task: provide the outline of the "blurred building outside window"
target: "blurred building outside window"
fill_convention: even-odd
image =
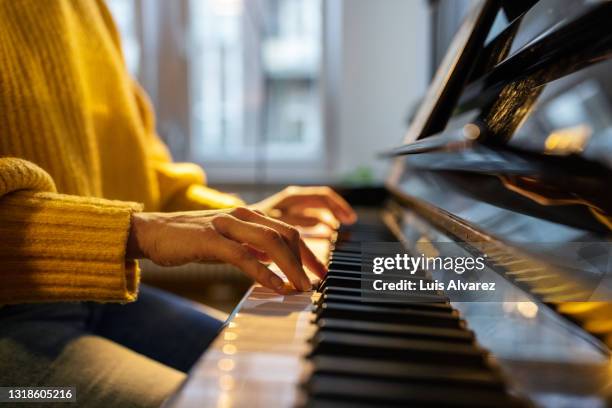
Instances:
[[[158,128],[178,160],[191,160],[212,167],[237,166],[257,173],[260,166],[287,164],[285,168],[290,169],[298,163],[313,165],[321,164],[326,159],[322,127],[321,91],[322,75],[322,31],[323,9],[321,0],[175,0],[167,3],[163,0],[106,0],[121,31],[125,57],[130,71],[135,77],[152,64],[164,65],[164,58],[186,55],[186,79],[173,82],[158,80],[151,91],[155,103],[168,94],[173,99],[182,99],[188,111],[184,120],[173,114],[166,124],[162,105]],[[160,48],[151,53],[141,42],[146,42]],[[168,44],[175,44],[176,51],[162,48]],[[183,18],[166,15],[179,13],[181,9]],[[143,13],[157,18],[142,18]],[[158,37],[150,40],[151,32]],[[177,88],[164,90],[169,86]]]

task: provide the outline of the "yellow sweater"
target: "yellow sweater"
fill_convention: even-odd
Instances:
[[[160,211],[231,207],[242,204],[238,198],[204,187],[205,173],[196,165],[172,163],[166,148],[156,135],[152,111],[144,92],[128,75],[121,53],[118,33],[102,0],[0,0],[0,304],[40,301],[82,300],[127,302],[136,299],[139,278],[137,264],[125,260],[125,250],[132,212],[141,210]]]

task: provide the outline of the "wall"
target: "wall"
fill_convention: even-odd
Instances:
[[[384,180],[388,167],[388,162],[379,160],[375,157],[378,152],[400,144],[407,126],[407,119],[410,111],[424,93],[430,76],[429,67],[429,15],[426,0],[343,0],[341,62],[338,92],[338,106],[335,114],[337,122],[332,127],[337,134],[337,156],[332,163],[334,178],[341,180],[361,166],[370,167],[377,180]]]

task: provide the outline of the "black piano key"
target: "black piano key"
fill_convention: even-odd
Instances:
[[[386,299],[381,297],[377,297],[354,295],[347,295],[324,293],[319,298],[315,304],[319,305],[325,302],[332,302],[373,306],[390,307],[403,309],[426,310],[445,312],[452,312],[453,310],[452,306],[448,303],[442,303],[424,302],[412,301],[398,298],[394,299]]]
[[[401,382],[408,381],[413,384],[418,383],[426,383],[448,387],[474,387],[490,389],[497,389],[501,391],[505,389],[503,380],[499,374],[486,369],[477,369],[447,366],[418,364],[390,361],[374,361],[367,359],[339,357],[320,356],[312,359],[312,371],[314,375],[321,374],[330,374],[336,376],[363,377]]]
[[[320,398],[312,398],[303,406],[306,408],[380,408],[380,404],[372,401],[368,402],[358,401],[351,401],[345,402],[332,399]]]
[[[352,252],[354,253],[356,252],[361,253],[362,251],[362,242],[354,242],[347,241],[343,242],[336,242],[333,247],[334,251],[348,252]]]
[[[359,271],[363,268],[362,263],[360,260],[359,262],[334,260],[328,265],[328,269],[352,270]]]
[[[332,250],[331,249],[330,254],[331,256],[335,256],[354,257],[358,257],[360,258],[364,256],[362,252],[360,251],[354,252],[356,251],[343,251],[336,248]]]
[[[365,260],[337,260],[333,259],[328,266],[329,274],[338,273],[358,273],[366,276],[373,277],[375,276],[372,271],[372,263]],[[423,278],[426,274],[426,272],[422,270],[418,270],[413,273],[406,271],[387,271],[380,277],[418,277]]]
[[[349,248],[342,250],[341,250],[338,248],[334,248],[333,251],[336,252],[349,255],[355,255],[362,256],[362,252],[361,249]]]
[[[338,229],[337,235],[337,239],[353,239],[359,236],[370,236],[376,238],[392,238],[393,236],[386,226],[384,224],[367,226],[361,225],[356,224],[347,228],[342,228]]]
[[[323,294],[327,293],[332,294],[345,294],[359,296],[379,297],[382,299],[388,299],[392,300],[395,299],[408,302],[447,303],[449,300],[446,296],[438,295],[433,295],[420,293],[412,293],[408,294],[398,293],[399,294],[369,290],[363,290],[360,288],[349,288],[331,285],[326,285],[324,288],[320,286],[319,292]]]
[[[327,276],[340,276],[356,278],[360,279],[364,278],[375,279],[377,275],[373,274],[371,269],[368,268],[367,270],[363,271],[359,269],[340,268],[333,266],[335,267],[329,267],[328,271]],[[380,277],[385,279],[394,278],[403,279],[407,277],[420,280],[426,279],[423,274],[418,273],[412,274],[404,272],[387,272]]]
[[[337,260],[353,261],[357,261],[361,262],[364,258],[362,254],[344,254],[337,252],[332,252],[329,257],[330,261]]]
[[[372,255],[362,253],[363,242],[397,241],[383,224],[360,224],[340,228],[330,256],[329,273],[320,286],[315,317],[317,332],[312,340],[313,347],[310,356],[314,372],[307,384],[309,395],[307,406],[325,407],[412,406],[464,406],[474,407],[485,406],[514,407],[525,406],[523,402],[506,393],[501,375],[487,365],[487,353],[476,345],[473,333],[465,328],[465,323],[452,308],[446,296],[440,291],[420,291],[413,293],[368,290],[375,278],[367,267],[372,261]],[[393,278],[412,280],[427,279],[421,270],[415,274],[394,273]]]
[[[344,276],[337,274],[332,273],[325,277],[323,281],[320,284],[318,290],[322,291],[329,286],[336,286],[350,288],[355,288],[359,289],[362,288],[366,290],[373,290],[373,282],[377,279],[366,277]],[[406,277],[401,277],[401,280],[412,281],[417,282],[417,286],[420,281],[427,283],[431,281],[430,279],[411,275],[404,276]],[[441,295],[441,291],[421,290],[415,290],[413,294],[430,295]],[[398,295],[409,294],[405,292],[397,293]],[[365,289],[366,287],[372,289]]]
[[[459,342],[469,344],[474,343],[474,335],[472,331],[465,329],[455,329],[431,327],[403,324],[396,324],[376,322],[369,322],[341,319],[321,319],[317,321],[318,330],[340,331],[350,333],[383,336],[405,338],[413,338],[428,339],[442,341]]]
[[[362,256],[360,255],[358,259],[347,259],[337,258],[331,259],[329,266],[331,267],[334,263],[340,265],[360,265],[360,267],[362,263],[368,262],[368,260]]]
[[[333,272],[343,272],[339,271],[330,270],[330,275],[329,273],[323,281],[331,280],[335,283],[339,283],[349,285],[357,284],[355,285],[361,286],[361,282],[372,282],[379,279],[371,276],[373,275],[367,275],[359,274],[359,276],[354,277],[350,276],[334,275]],[[432,281],[431,279],[425,278],[418,276],[407,274],[405,275],[401,275],[401,279],[417,282],[423,281],[424,283],[428,283]],[[352,271],[347,271],[348,274]],[[421,292],[426,292],[424,291],[418,291]]]
[[[376,403],[380,406],[384,406],[445,407],[470,407],[475,408],[482,407],[513,408],[524,407],[524,402],[512,396],[496,390],[489,390],[467,387],[463,389],[452,389],[442,386],[406,383],[402,384],[348,377],[339,377],[328,375],[313,375],[306,385],[306,389],[309,393],[313,403],[326,400],[353,401],[359,404]]]
[[[354,320],[361,321],[370,321],[390,323],[402,323],[436,327],[457,328],[464,328],[464,322],[459,317],[455,310],[452,313],[398,309],[385,307],[345,304],[334,302],[323,302],[316,310],[315,322],[321,319],[328,318],[333,318]]]
[[[374,231],[353,231],[345,233],[338,233],[336,238],[336,242],[383,242],[396,241],[395,237],[387,231],[380,232]]]
[[[310,353],[312,357],[324,355],[333,356],[349,356],[371,359],[385,359],[393,361],[402,361],[418,363],[472,367],[486,367],[486,353],[474,345],[427,340],[421,340],[401,339],[367,335],[340,333],[331,333],[319,332],[312,338],[312,349]]]
[[[341,232],[344,231],[350,231],[354,230],[367,229],[386,230],[387,228],[385,224],[381,220],[377,219],[368,219],[361,219],[356,223],[351,225],[343,224],[337,230]]]

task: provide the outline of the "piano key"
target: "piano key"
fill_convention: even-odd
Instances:
[[[322,355],[339,356],[352,356],[371,359],[387,359],[393,361],[402,361],[443,365],[457,365],[475,367],[485,367],[487,355],[485,351],[473,345],[460,343],[453,343],[429,340],[422,340],[402,339],[368,335],[341,333],[333,333],[319,332],[311,340],[312,344],[311,357]]]
[[[504,390],[503,380],[499,374],[490,370],[420,364],[389,361],[373,361],[369,359],[339,357],[320,356],[312,358],[312,375],[326,374],[394,380],[409,381],[413,383],[429,383],[433,385],[456,386],[469,386],[493,389]]]
[[[339,252],[337,253],[351,255],[349,254],[362,256],[362,252],[360,248],[350,248],[342,249],[335,247],[333,249],[334,252]]]
[[[360,251],[362,250],[356,251],[344,251],[337,248],[336,248],[331,251],[330,252],[330,256],[337,256],[358,257],[362,257],[365,255]]]
[[[399,384],[382,381],[365,380],[348,377],[338,377],[327,375],[314,375],[306,385],[307,390],[311,396],[313,404],[327,400],[355,401],[359,403],[377,402],[379,406],[399,406],[438,407],[487,407],[508,408],[523,407],[524,403],[513,396],[492,390],[485,390],[469,388],[461,390],[449,389],[443,386],[427,385]]]
[[[331,253],[329,257],[330,261],[337,260],[359,261],[362,261],[364,258],[362,254],[349,254],[335,253]]]
[[[375,402],[353,401],[347,402],[339,401],[334,399],[318,398],[310,398],[304,406],[306,408],[380,408],[380,404]]]
[[[376,279],[377,275],[373,274],[372,270],[370,269],[363,271],[358,269],[356,270],[343,269],[335,267],[330,267],[327,276],[343,276],[357,278],[367,278]],[[391,277],[401,279],[408,277],[423,279],[425,277],[421,274],[415,273],[416,274],[411,274],[407,272],[387,272],[380,277],[387,278]]]
[[[402,299],[386,299],[382,297],[373,297],[324,293],[317,300],[315,304],[319,305],[325,302],[332,302],[373,306],[391,307],[400,308],[424,310],[429,310],[445,312],[452,312],[453,308],[450,304],[446,303],[420,302],[412,302]]]
[[[320,293],[325,294],[325,293],[334,294],[346,294],[358,296],[366,296],[379,297],[382,299],[396,300],[394,299],[410,302],[439,303],[445,303],[449,301],[448,297],[441,295],[436,295],[421,293],[400,293],[369,290],[363,290],[360,288],[349,288],[333,285],[329,285],[322,288],[320,288]]]
[[[383,279],[372,275],[364,275],[360,274],[359,276],[342,276],[340,273],[338,276],[334,275],[325,277],[324,281],[330,280],[334,282],[351,285],[353,282],[360,286],[361,282],[372,282],[376,280]],[[399,276],[400,279],[394,279],[398,281],[402,279],[409,281],[413,281],[417,282],[422,281],[426,283],[432,282],[432,280],[424,277],[407,274]],[[330,270],[330,272],[342,272],[338,271]],[[398,276],[392,275],[384,275],[389,276],[397,277]]]
[[[356,270],[357,271],[361,270],[363,266],[361,261],[357,262],[349,261],[337,261],[333,260],[328,266],[328,269],[352,270]]]
[[[397,324],[374,322],[369,322],[341,319],[326,318],[317,321],[318,330],[333,330],[359,334],[367,334],[394,337],[413,338],[419,338],[467,343],[474,343],[474,335],[472,331],[465,329],[455,329],[432,327],[404,324],[401,323]]]
[[[330,275],[325,278],[319,285],[319,291],[323,291],[327,286],[338,286],[342,287],[363,289],[368,288],[373,288],[365,290],[374,290],[372,283],[378,279],[372,278],[348,276]],[[408,275],[399,279],[394,279],[397,283],[401,280],[417,282],[422,281],[427,282],[431,282],[431,280],[423,277]],[[429,290],[415,290],[411,292],[426,295],[440,295],[442,292]],[[407,294],[407,292],[396,292],[399,294]]]
[[[336,242],[334,245],[334,251],[349,252],[357,252],[361,253],[362,251],[362,242],[354,242],[347,241],[343,242]]]
[[[333,302],[323,302],[314,313],[316,313],[315,322],[324,318],[334,318],[367,321],[376,321],[390,323],[401,323],[422,325],[427,326],[453,328],[464,328],[464,322],[460,319],[455,311],[451,313],[446,313],[427,311],[419,311],[370,306],[356,305],[350,305]]]

